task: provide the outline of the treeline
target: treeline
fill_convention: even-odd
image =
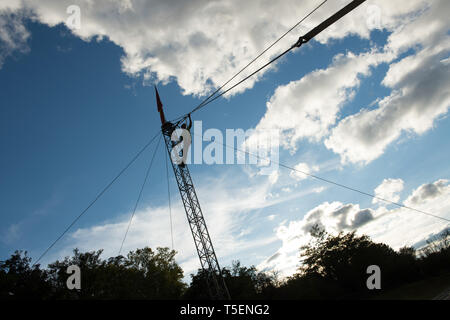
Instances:
[[[383,290],[388,290],[404,284],[450,273],[450,235],[448,231],[442,233],[439,238],[430,241],[427,247],[419,252],[412,248],[405,247],[397,251],[382,243],[376,243],[366,236],[359,236],[354,233],[331,235],[316,227],[312,230],[313,240],[306,246],[300,249],[301,266],[296,274],[286,279],[282,279],[274,272],[270,273],[258,272],[254,266],[248,267],[243,266],[237,261],[230,267],[223,269],[224,278],[233,299],[359,299],[378,294],[378,290],[368,290],[366,283],[368,277],[367,268],[370,264],[380,266]],[[165,248],[159,248],[155,251],[149,248],[132,251],[126,256],[117,256],[105,260],[101,258],[102,250],[84,253],[74,250],[73,256],[50,264],[47,269],[41,269],[39,265],[33,266],[31,260],[26,253],[17,251],[8,260],[0,262],[0,299],[40,299],[44,300],[67,299],[209,299],[204,272],[200,270],[195,275],[191,275],[192,280],[189,286],[183,282],[183,270],[175,261],[176,252]],[[68,290],[66,282],[69,276],[66,269],[72,265],[80,266],[81,273],[81,289]]]

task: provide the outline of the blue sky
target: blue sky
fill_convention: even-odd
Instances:
[[[81,30],[72,30],[65,25],[67,4],[48,0],[41,3],[6,1],[0,8],[0,150],[0,201],[1,205],[0,256],[5,259],[16,249],[27,250],[33,258],[37,258],[160,127],[152,85],[157,84],[169,120],[187,112],[203,99],[209,85],[218,86],[317,3],[309,0],[302,8],[296,3],[287,22],[279,20],[289,4],[272,17],[257,15],[241,25],[242,33],[225,32],[223,42],[211,36],[226,28],[218,23],[200,37],[192,20],[184,17],[161,31],[154,20],[199,8],[215,14],[214,10],[201,1],[186,2],[178,8],[169,8],[155,0],[149,23],[141,16],[152,7],[132,1],[101,2],[89,8],[84,1],[73,1],[81,7]],[[377,1],[369,1],[349,18],[306,46],[287,55],[280,62],[227,98],[218,100],[194,115],[193,120],[202,121],[203,129],[281,129],[280,163],[307,170],[319,176],[450,219],[449,148],[450,121],[447,116],[449,105],[449,23],[440,14],[449,5],[444,1],[412,1],[402,9]],[[308,226],[312,222],[320,223],[330,232],[357,230],[396,248],[416,244],[447,227],[449,223],[390,205],[373,202],[371,198],[319,181],[298,176],[282,168],[271,177],[257,174],[259,167],[247,165],[203,165],[190,166],[201,204],[222,266],[234,260],[290,275],[298,264],[298,248],[309,240]],[[42,260],[47,263],[69,254],[75,246],[84,250],[105,249],[105,256],[117,254],[147,166],[154,150],[155,143],[138,160]],[[170,246],[171,242],[165,170],[165,154],[161,145],[124,248],[130,250],[145,246]],[[175,240],[178,259],[187,274],[199,266],[173,176],[170,171]],[[262,60],[267,59],[289,45],[296,36],[336,10],[343,3],[326,6]],[[373,28],[367,23],[371,13],[367,6],[379,14],[380,24]],[[131,27],[135,19],[151,30],[142,36]],[[192,41],[186,44],[177,38],[179,30],[192,31]],[[273,34],[261,32],[255,36],[254,31],[262,22],[273,27]],[[239,23],[246,15],[237,14],[234,0],[220,10],[235,12]],[[411,30],[428,34],[427,41],[411,35]],[[262,10],[255,1],[250,1],[247,9]],[[441,22],[426,30],[430,20]],[[219,19],[224,12],[217,9]]]

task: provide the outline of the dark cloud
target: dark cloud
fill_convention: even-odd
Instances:
[[[306,215],[304,219],[304,223],[302,228],[305,234],[306,233],[307,234],[311,232],[312,226],[313,228],[316,224],[317,225],[321,228],[325,228],[321,221],[321,217],[326,213],[320,208],[316,209],[317,210],[312,211]]]
[[[422,185],[418,189],[413,192],[412,196],[408,198],[407,202],[413,204],[418,204],[430,199],[433,199],[439,196],[444,193],[446,186],[447,188],[448,181],[446,180],[438,180],[437,182]]]
[[[302,229],[305,234],[310,233],[313,226],[317,225],[321,228],[327,230],[330,226],[338,231],[354,230],[362,226],[375,219],[374,212],[372,209],[360,209],[359,205],[351,204],[347,204],[343,205],[338,203],[331,204],[327,203],[309,212],[305,217],[303,221]],[[330,217],[334,223],[330,221]]]
[[[354,206],[353,204],[347,204],[349,205],[345,205],[340,208],[332,213],[333,216],[336,216],[347,215],[351,210]]]
[[[351,227],[355,229],[360,227],[373,220],[374,218],[373,214],[371,209],[365,209],[356,213],[352,221],[351,226]]]

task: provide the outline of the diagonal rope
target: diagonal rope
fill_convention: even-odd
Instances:
[[[258,55],[228,80],[224,83],[216,90],[199,104],[198,106],[193,109],[192,113],[203,107],[205,105],[209,103],[208,101],[224,88],[228,84],[244,71],[251,65],[280,41],[288,34],[296,28],[314,13],[325,4],[329,0],[325,0],[317,6],[288,30],[278,38],[278,39],[265,49]]]
[[[248,151],[241,150],[235,146],[230,146],[223,142],[218,142],[214,139],[214,143],[223,145],[224,147],[229,148],[234,150],[265,161],[269,161],[269,163],[273,163],[278,165],[281,167],[297,172],[315,179],[358,193],[399,207],[413,211],[429,216],[448,222],[450,222],[450,219],[445,218],[431,213],[427,212],[408,206],[389,200],[385,199],[370,193],[351,187],[345,185],[325,178],[320,177],[316,175],[302,171],[292,167],[273,160],[267,157],[263,157],[252,153]],[[196,135],[195,133],[192,134]]]
[[[53,247],[71,228],[101,197],[119,178],[123,174],[140,156],[152,143],[155,140],[159,133],[159,132],[153,136],[150,140],[127,164],[113,179],[96,197],[96,198],[89,203],[89,204],[56,239],[39,257],[33,265],[34,266],[39,263],[39,262]]]
[[[151,169],[160,144],[162,136],[160,136],[157,146],[156,146],[153,154],[148,168],[142,185],[137,199],[130,219],[123,239],[119,251],[119,255],[120,255],[129,230],[136,211],[144,190],[146,183],[148,179],[149,175]]]
[[[306,34],[300,37],[296,43],[282,53],[271,60],[267,63],[226,90],[214,96],[215,97],[210,96],[198,106],[188,113],[174,120],[184,121],[189,115],[195,112],[223,96],[227,93],[259,72],[285,55],[292,50],[301,46],[307,43],[330,26],[338,21],[355,9],[367,0],[354,0],[348,4],[340,10],[311,30]],[[325,3],[323,2],[317,9]]]

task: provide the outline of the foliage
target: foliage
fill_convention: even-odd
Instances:
[[[290,299],[333,299],[366,298],[379,292],[368,290],[366,286],[367,275],[367,267],[371,265],[378,265],[382,272],[382,289],[387,290],[408,283],[441,273],[449,272],[450,263],[448,246],[442,245],[438,248],[419,258],[414,248],[404,247],[397,252],[385,244],[373,242],[367,235],[358,236],[355,232],[345,234],[331,235],[315,226],[312,231],[313,240],[307,245],[301,248],[301,257],[302,263],[298,270],[298,273],[291,277],[282,285],[278,289],[277,298]],[[441,244],[446,242],[440,240]]]
[[[419,281],[425,282],[432,277],[448,275],[450,264],[450,238],[449,229],[430,240],[427,247],[417,252],[414,248],[404,247],[396,251],[384,244],[374,242],[365,235],[358,235],[354,232],[331,235],[314,225],[311,232],[313,238],[311,242],[300,249],[300,266],[297,273],[281,282],[276,272],[269,273],[259,271],[253,266],[247,267],[235,260],[230,267],[221,269],[232,299],[355,299],[367,298],[379,292],[366,289],[367,266],[376,265],[380,267],[382,274],[382,287],[383,291],[402,287],[407,284]],[[83,253],[75,249],[72,256],[50,264],[47,269],[41,270],[39,265],[32,266],[31,261],[26,252],[16,251],[8,260],[0,262],[0,299],[210,299],[206,280],[206,274],[202,269],[191,275],[191,282],[188,287],[183,281],[183,271],[175,260],[176,252],[167,248],[158,248],[154,251],[148,247],[129,252],[127,256],[112,257],[106,260],[101,259],[102,250]],[[66,284],[68,276],[67,269],[71,265],[80,266],[82,286],[81,290],[68,290]]]
[[[51,287],[47,280],[47,272],[40,269],[40,265],[31,266],[31,258],[27,256],[27,252],[15,251],[11,258],[5,261],[0,261],[0,299],[13,299],[18,297],[28,299],[44,299],[49,297],[51,293]]]
[[[239,261],[233,261],[232,265],[230,269],[226,268],[222,268],[222,274],[230,294],[233,299],[253,299],[270,298],[271,292],[275,287],[277,276],[275,272],[271,274],[262,272],[258,272],[254,266],[248,267],[242,266]],[[184,296],[185,299],[209,299],[208,289],[206,280],[207,276],[205,271],[199,269],[196,275],[191,275],[191,283]]]
[[[51,263],[48,270],[41,271],[38,266],[30,267],[31,259],[17,251],[9,260],[0,263],[1,298],[75,299],[179,299],[187,286],[182,282],[183,272],[174,259],[176,252],[165,248],[157,248],[156,252],[149,248],[132,251],[125,257],[121,256],[113,257],[107,260],[101,260],[102,250],[83,253],[75,249],[72,257],[67,257],[63,260]],[[66,284],[68,276],[67,269],[71,265],[77,265],[81,269],[82,285],[81,290],[68,290]]]

